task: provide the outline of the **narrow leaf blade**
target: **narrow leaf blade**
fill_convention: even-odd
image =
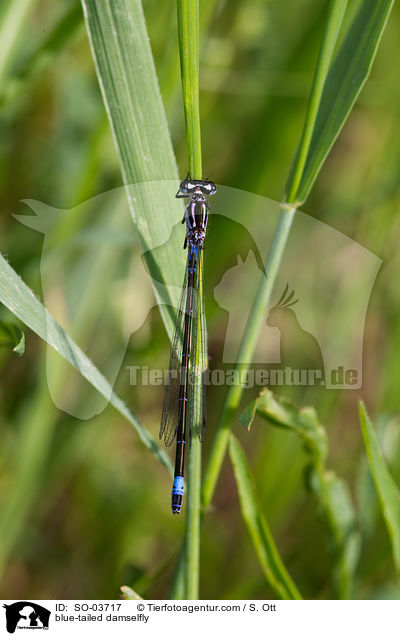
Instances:
[[[296,198],[300,203],[305,201],[318,174],[330,150],[341,130],[362,88],[367,79],[394,0],[363,0],[359,10],[347,33],[329,72],[324,88],[312,138],[305,166],[298,189]]]
[[[260,506],[256,493],[254,481],[244,453],[238,440],[231,434],[229,450],[238,490],[242,514],[250,534],[259,561],[268,582],[281,599],[300,599],[301,595],[286,569],[280,556]]]
[[[153,439],[125,402],[115,393],[111,385],[85,354],[49,313],[4,258],[0,254],[0,301],[18,318],[44,340],[77,369],[82,376],[91,384],[133,425],[144,445],[172,472],[172,466],[169,458]]]
[[[392,546],[393,557],[398,577],[400,578],[400,490],[394,481],[388,469],[379,446],[375,430],[366,410],[364,403],[360,401],[359,406],[359,414],[362,431],[370,467],[379,499],[383,516],[388,530]]]

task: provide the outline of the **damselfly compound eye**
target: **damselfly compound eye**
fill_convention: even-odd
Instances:
[[[200,187],[203,193],[210,196],[216,193],[216,187],[214,183],[210,181],[208,182],[203,182],[203,183]]]
[[[184,194],[188,194],[192,192],[196,189],[197,185],[195,181],[187,179],[186,179],[181,182],[179,189]]]
[[[189,192],[189,191],[188,187],[190,182],[189,182],[187,178],[180,183],[179,190],[182,194],[188,194]]]

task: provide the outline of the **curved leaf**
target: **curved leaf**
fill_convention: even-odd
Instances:
[[[400,578],[400,489],[396,484],[388,469],[379,446],[375,430],[366,410],[364,403],[360,400],[359,407],[359,413],[361,426],[369,463],[380,503],[382,512],[389,534],[392,546],[393,557],[398,577]]]
[[[254,480],[244,453],[238,440],[231,433],[229,450],[238,490],[242,514],[252,539],[257,556],[268,582],[281,599],[300,599],[301,595],[286,569],[280,556],[267,523],[260,506],[256,492]]]
[[[24,355],[25,349],[25,336],[21,329],[14,324],[9,322],[0,322],[0,346],[12,347],[12,350],[20,356]]]

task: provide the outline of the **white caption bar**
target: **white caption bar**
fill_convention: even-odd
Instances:
[[[356,632],[368,636],[390,631],[397,622],[400,611],[400,601],[271,601],[267,600],[241,601],[125,601],[121,600],[99,601],[67,600],[63,601],[23,600],[5,600],[0,602],[0,633],[31,636],[30,631],[35,630],[35,636],[55,634],[93,635],[110,634],[138,634],[175,636],[181,629],[193,636],[204,636],[204,629],[211,629],[222,634],[224,629],[261,629],[274,636],[300,635],[309,636],[326,636]]]

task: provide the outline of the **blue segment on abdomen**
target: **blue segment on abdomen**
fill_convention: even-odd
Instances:
[[[184,491],[184,478],[181,476],[176,476],[174,479],[172,491],[172,495],[182,495],[183,497]]]

